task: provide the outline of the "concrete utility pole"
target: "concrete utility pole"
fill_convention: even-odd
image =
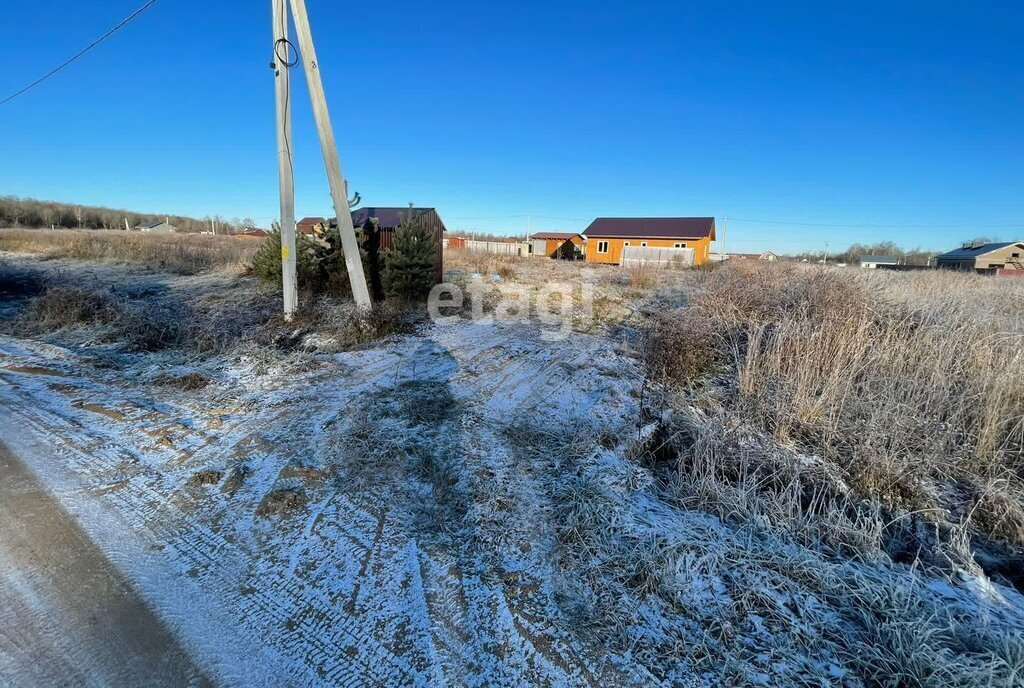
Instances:
[[[723,220],[722,242],[721,257],[723,262],[728,259],[728,255],[726,249],[727,227],[728,217],[724,215]]]
[[[290,82],[289,69],[286,63],[288,59],[288,18],[285,0],[271,0],[274,44],[273,63],[275,74],[275,102],[278,156],[280,227],[284,311],[285,320],[291,321],[297,308],[296,233],[294,206],[293,164],[291,152],[290,103]]]
[[[350,207],[330,119],[304,0],[290,0],[292,15],[294,19],[310,96],[320,140],[334,208],[354,300],[359,308],[369,308],[371,303],[351,216]]]
[[[824,254],[823,265],[827,265],[828,259],[828,255],[829,243],[827,240],[825,243],[825,250]]]

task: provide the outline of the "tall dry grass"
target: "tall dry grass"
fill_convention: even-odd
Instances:
[[[446,249],[444,256],[445,268],[477,273],[484,275],[497,275],[506,280],[515,278],[518,269],[526,259],[516,256],[497,255],[460,249]]]
[[[733,268],[712,274],[689,308],[670,311],[655,319],[646,349],[650,370],[686,393],[687,404],[697,403],[711,419],[681,431],[680,455],[688,457],[680,469],[723,478],[718,490],[747,481],[757,498],[781,485],[793,493],[789,510],[795,522],[812,516],[815,509],[845,511],[853,501],[866,499],[885,511],[884,520],[912,515],[953,535],[960,530],[1016,546],[1024,546],[1024,315],[1012,304],[1024,302],[1024,288],[1014,281],[946,273],[884,273],[759,266],[754,269]],[[799,486],[787,481],[770,448],[754,457],[749,447],[737,452],[741,426],[765,433],[776,447],[812,457],[820,476],[812,480],[804,469]]]
[[[258,242],[248,238],[189,234],[155,234],[121,231],[91,230],[52,230],[0,229],[0,251],[35,254],[46,258],[84,260],[117,264],[143,265],[178,274],[193,274],[206,270],[244,271],[258,248]]]

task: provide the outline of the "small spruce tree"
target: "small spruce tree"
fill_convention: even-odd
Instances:
[[[275,222],[274,230],[264,239],[252,260],[252,273],[260,279],[270,282],[280,282],[282,278],[281,236]],[[314,289],[318,278],[318,262],[315,255],[317,244],[304,235],[298,234],[296,238],[296,261],[297,279],[299,288],[306,290]]]
[[[385,254],[382,282],[387,296],[409,301],[424,299],[434,285],[437,262],[437,243],[432,231],[418,220],[410,220],[403,223],[396,229],[393,248]]]

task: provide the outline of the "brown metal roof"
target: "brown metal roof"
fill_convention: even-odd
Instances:
[[[650,238],[695,239],[706,238],[715,239],[715,221],[713,217],[681,217],[679,218],[596,218],[582,233],[584,237],[631,238]]]
[[[311,226],[319,223],[326,222],[325,218],[321,217],[305,217],[295,223],[298,225],[307,225]]]
[[[530,235],[530,239],[543,240],[566,240],[577,236],[577,233],[567,232],[539,232]]]
[[[357,227],[362,226],[368,218],[376,218],[380,228],[397,228],[405,221],[411,218],[418,218],[432,214],[436,214],[436,209],[431,207],[366,207],[352,211],[353,224]],[[438,216],[438,220],[443,230],[447,230]]]

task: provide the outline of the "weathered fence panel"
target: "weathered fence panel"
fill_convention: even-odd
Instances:
[[[693,267],[695,260],[695,250],[691,248],[672,248],[629,246],[623,248],[621,259],[621,265],[628,267],[640,265],[648,265],[656,267]]]
[[[521,243],[470,240],[466,240],[465,245],[466,250],[481,253],[487,253],[499,255],[506,255],[517,256],[521,255]]]

